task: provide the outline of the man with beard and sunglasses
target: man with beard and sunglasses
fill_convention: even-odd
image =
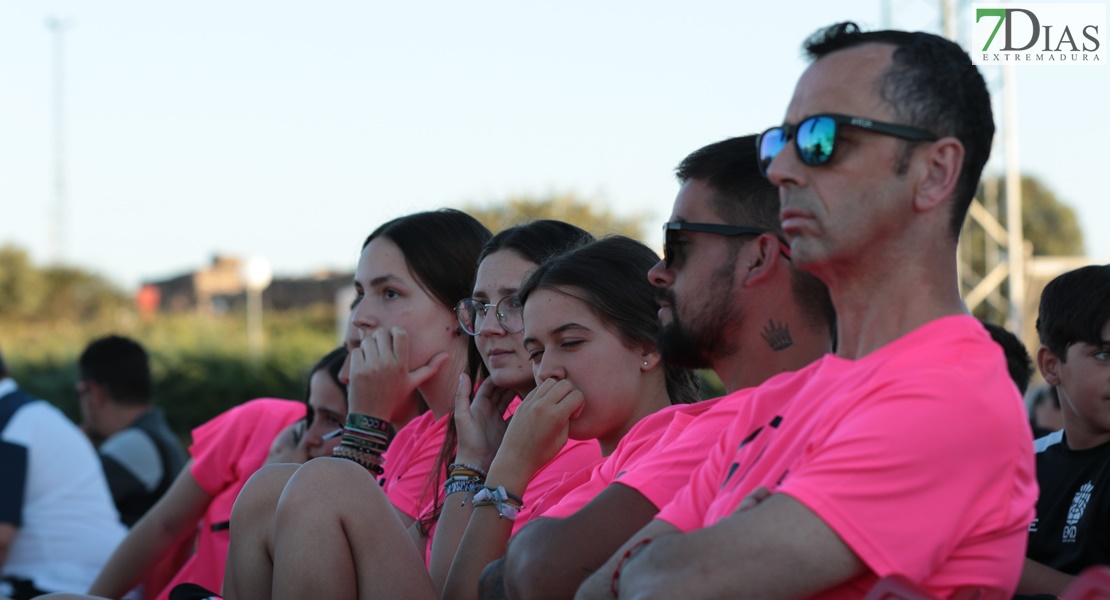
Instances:
[[[1037,493],[1030,436],[1020,396],[1009,376],[1002,350],[966,309],[959,293],[956,253],[959,231],[989,152],[993,129],[989,94],[981,75],[959,45],[932,34],[895,31],[862,32],[854,23],[839,23],[817,33],[805,45],[812,62],[798,82],[782,126],[773,127],[759,137],[759,166],[780,192],[780,218],[794,265],[826,282],[837,314],[837,351],[796,372],[784,374],[738,394],[746,398],[737,417],[711,443],[715,445],[683,490],[579,588],[577,598],[702,598],[706,597],[863,598],[880,578],[900,574],[932,597],[1011,597],[1021,572],[1026,534]]]
[[[675,173],[681,185],[670,221],[664,227],[664,258],[649,273],[649,279],[659,288],[661,331],[656,343],[667,364],[715,370],[729,393],[757,385],[779,373],[800,369],[831,350],[834,315],[825,285],[813,276],[793,269],[778,223],[779,203],[777,191],[759,172],[755,150],[756,135],[728,139],[697,150],[681,162]],[[574,489],[550,508],[542,508],[542,516],[513,537],[504,562],[504,586],[513,598],[561,598],[571,596],[582,581],[666,504],[713,447],[710,441],[735,418],[738,408],[728,396],[691,405],[674,405],[645,418],[629,432],[615,452],[599,466],[565,483]],[[485,597],[499,597],[489,589]]]

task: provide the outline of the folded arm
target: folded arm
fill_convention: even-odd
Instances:
[[[521,530],[513,539],[506,554],[504,582],[510,597],[528,600],[540,598],[567,598],[572,596],[582,582],[595,571],[631,537],[648,524],[658,511],[657,507],[638,491],[619,483],[614,483],[581,509],[566,518],[537,520]]]
[[[809,596],[847,581],[865,572],[866,566],[820,518],[799,502],[783,494],[775,494],[750,509],[739,511],[710,527],[683,534],[666,522],[655,520],[637,534],[584,583],[576,597],[582,599],[613,597],[610,591],[614,572],[626,552],[645,538],[653,540],[620,566],[619,589],[621,598],[724,597],[796,598]]]

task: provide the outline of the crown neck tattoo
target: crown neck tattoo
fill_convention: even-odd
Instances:
[[[789,325],[783,322],[776,322],[772,319],[769,319],[768,323],[761,332],[761,336],[774,352],[781,351],[795,345],[789,331]]]

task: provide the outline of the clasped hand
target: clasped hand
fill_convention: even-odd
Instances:
[[[479,385],[471,401],[472,384],[467,374],[460,374],[455,401],[455,422],[458,435],[458,446],[456,462],[480,467],[488,470],[503,440],[508,424],[505,414],[516,393],[511,390],[499,387],[488,377]]]
[[[510,421],[495,462],[518,474],[527,481],[558,453],[568,441],[570,420],[578,416],[584,408],[585,399],[581,391],[568,380],[547,379],[543,382],[523,400]]]
[[[442,351],[431,357],[426,363],[415,368],[409,368],[409,336],[404,329],[395,327],[391,329],[376,329],[368,334],[360,329],[360,344],[350,351],[350,373],[348,403],[350,412],[372,416],[392,421],[404,412],[404,404],[416,389],[435,375],[447,361],[448,354]]]

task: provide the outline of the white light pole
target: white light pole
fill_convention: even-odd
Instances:
[[[251,362],[257,364],[261,357],[264,344],[264,338],[262,324],[262,293],[270,284],[272,280],[272,271],[270,263],[264,258],[260,256],[254,256],[246,259],[243,263],[241,269],[241,275],[245,283],[247,302],[247,317],[248,349]]]
[[[50,212],[50,252],[53,263],[60,266],[66,258],[67,218],[65,168],[64,77],[63,35],[71,25],[69,21],[53,16],[46,19],[46,26],[50,30],[52,38],[53,119],[53,180],[54,204]]]

